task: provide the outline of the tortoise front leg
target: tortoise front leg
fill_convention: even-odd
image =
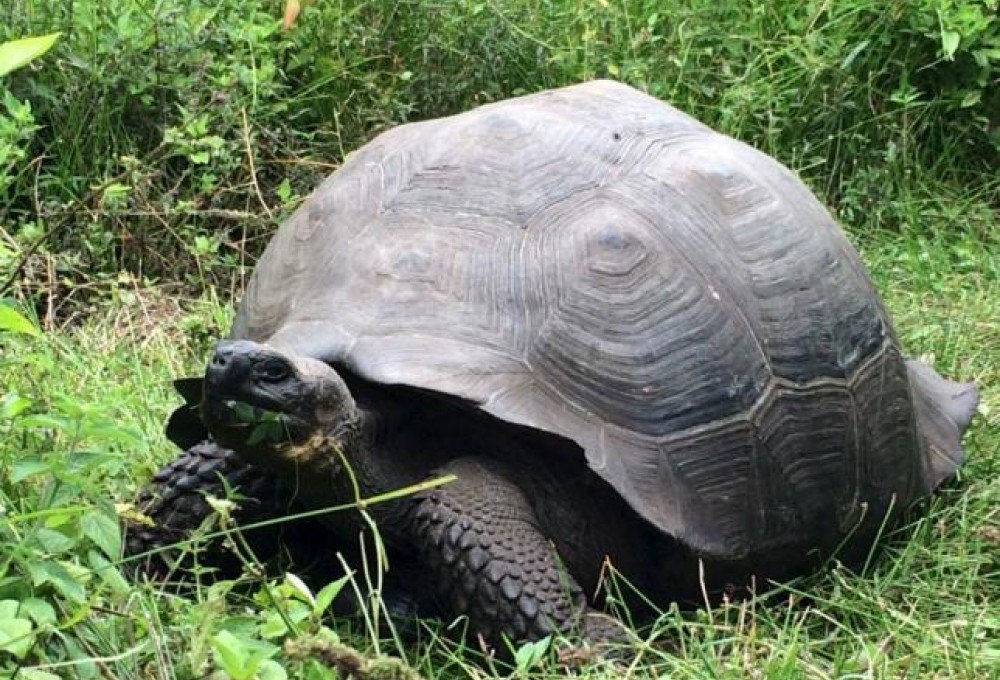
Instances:
[[[140,493],[136,505],[152,522],[151,526],[131,519],[125,522],[125,555],[130,557],[152,552],[134,566],[134,570],[155,580],[172,579],[185,582],[192,559],[182,559],[182,549],[169,546],[191,539],[214,512],[206,496],[224,498],[230,489],[242,496],[232,516],[238,528],[281,517],[295,511],[294,494],[271,472],[245,462],[237,453],[206,440],[192,446],[156,473]],[[282,567],[291,567],[319,587],[343,574],[338,553],[344,554],[349,564],[360,564],[357,548],[349,541],[338,540],[319,519],[301,518],[264,527],[241,530],[242,540],[262,563],[278,562]],[[415,568],[405,560],[394,557],[391,562],[396,566],[386,579],[383,597],[388,615],[405,630],[411,629],[410,620],[419,613],[417,596],[410,592],[410,584],[415,581]],[[221,537],[202,543],[198,563],[213,570],[208,579],[240,577],[244,561],[230,549]],[[360,609],[351,589],[345,589],[335,602],[332,611],[341,615],[356,615]]]
[[[540,532],[535,513],[521,489],[504,476],[502,469],[489,459],[465,458],[453,462],[436,472],[456,475],[457,481],[415,496],[408,516],[418,552],[428,571],[442,609],[453,616],[467,615],[471,633],[501,648],[505,637],[514,642],[536,640],[553,633],[565,633],[576,630],[590,643],[620,642],[626,639],[623,626],[588,607],[586,598],[577,581],[560,567],[559,556],[550,541]]]
[[[259,468],[247,464],[234,452],[207,440],[192,446],[156,473],[149,484],[141,490],[137,503],[138,509],[152,521],[151,525],[127,520],[125,528],[125,556],[135,556],[191,539],[214,512],[206,496],[225,498],[228,488],[239,493],[243,497],[234,514],[237,525],[244,525],[281,516],[289,511],[291,495],[284,490],[274,476]],[[242,569],[242,561],[227,548],[221,538],[206,542],[199,556],[201,564],[216,568],[216,577],[231,578],[238,576]],[[254,554],[264,562],[280,554],[288,527],[276,525],[244,533],[244,537]],[[170,549],[147,556],[137,567],[140,571],[157,580],[173,575],[172,559],[180,553],[180,549]]]

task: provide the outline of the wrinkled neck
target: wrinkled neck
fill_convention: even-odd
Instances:
[[[279,476],[293,494],[297,504],[316,508],[353,503],[359,493],[362,498],[369,494],[368,475],[364,475],[364,484],[346,471],[358,468],[354,461],[365,459],[365,451],[371,447],[372,431],[368,415],[359,409],[348,393],[347,398],[338,403],[324,406],[323,420],[310,434],[292,443],[248,445],[239,452],[250,462],[272,471]]]
[[[394,490],[406,484],[405,476],[400,473],[398,460],[393,454],[391,438],[392,424],[386,422],[385,416],[377,412],[355,407],[355,417],[347,427],[341,426],[332,431],[330,441],[335,447],[327,454],[338,461],[337,497],[351,502],[371,498]]]

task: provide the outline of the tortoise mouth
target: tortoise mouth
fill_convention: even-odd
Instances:
[[[292,445],[304,442],[313,434],[314,427],[297,415],[285,411],[269,400],[250,400],[243,396],[217,395],[207,395],[202,404],[203,418],[216,438],[228,440],[237,438],[248,444]]]

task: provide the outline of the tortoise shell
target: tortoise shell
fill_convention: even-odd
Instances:
[[[931,465],[918,432],[905,363],[887,315],[855,250],[805,184],[775,160],[632,88],[599,81],[488,105],[460,115],[392,128],[351,156],[280,229],[257,265],[231,334],[317,357],[377,383],[410,386],[459,398],[498,418],[563,436],[579,444],[592,468],[646,520],[701,553],[733,559],[824,531],[846,531],[864,514],[908,502],[932,488],[955,464]]]

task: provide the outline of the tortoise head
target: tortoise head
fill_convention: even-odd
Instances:
[[[226,341],[217,344],[205,373],[201,418],[217,443],[238,451],[253,463],[270,466],[292,458],[300,462],[305,455],[319,454],[320,442],[336,436],[356,419],[356,405],[344,380],[328,365],[315,359],[294,355],[270,346],[244,340]]]

